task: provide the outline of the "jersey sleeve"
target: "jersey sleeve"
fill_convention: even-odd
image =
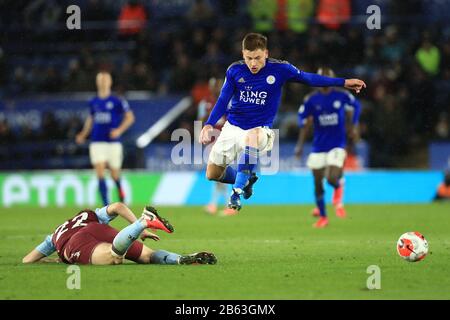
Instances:
[[[220,95],[208,119],[204,125],[210,125],[214,126],[221,117],[226,113],[228,105],[234,93],[235,87],[234,81],[232,75],[231,68],[229,68],[226,73],[225,81],[222,87]]]
[[[123,98],[120,98],[119,100],[119,104],[122,111],[125,113],[129,111],[131,111],[130,105],[129,104],[127,100]]]
[[[88,104],[89,106],[89,111],[91,116],[93,116],[95,112],[93,106],[93,99],[91,99]]]
[[[50,256],[52,253],[56,251],[56,249],[52,241],[52,235],[48,235],[42,243],[36,247],[36,250],[46,256]]]
[[[117,214],[111,215],[110,216],[107,212],[107,206],[101,208],[97,208],[95,211],[95,215],[96,214],[98,219],[101,224],[108,224],[118,216]]]
[[[345,79],[341,78],[335,78],[323,76],[313,73],[308,73],[300,70],[291,64],[287,63],[285,66],[285,77],[286,81],[291,81],[303,83],[313,87],[343,87],[345,83]]]
[[[310,99],[308,98],[306,98],[303,104],[299,107],[298,114],[298,123],[300,128],[303,128],[309,116],[313,115],[312,114],[311,109],[312,111]]]
[[[353,111],[352,123],[356,125],[359,121],[359,119],[361,111],[361,105],[360,103],[351,93],[347,92],[346,94],[346,98],[345,109],[348,111]]]

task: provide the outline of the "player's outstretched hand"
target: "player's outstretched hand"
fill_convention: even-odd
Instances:
[[[159,236],[153,233],[148,231],[149,230],[145,230],[141,233],[141,235],[140,237],[142,241],[145,241],[145,239],[150,238],[154,240],[154,241],[158,241],[160,240]]]
[[[210,142],[211,140],[211,136],[213,129],[214,128],[210,125],[205,125],[202,129],[200,133],[199,139],[199,143],[204,144],[206,144]]]
[[[347,89],[353,90],[357,93],[358,93],[364,88],[366,88],[366,85],[364,81],[357,79],[346,79],[345,82],[344,87]]]

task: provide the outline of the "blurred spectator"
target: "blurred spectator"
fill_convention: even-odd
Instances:
[[[277,11],[277,7],[276,0],[251,0],[249,6],[249,12],[251,17],[253,21],[253,29],[257,32],[269,32],[274,29],[275,17]]]
[[[419,66],[413,65],[407,74],[410,79],[408,83],[408,108],[406,114],[407,121],[415,135],[420,135],[420,139],[425,139],[433,134],[433,123],[436,118],[436,110],[434,107],[434,98],[435,100],[434,86],[432,81]]]
[[[218,64],[219,65],[223,65],[227,62],[227,58],[223,52],[221,52],[220,47],[216,42],[209,42],[207,46],[206,52],[204,56],[202,58],[202,63],[204,63],[208,65]]]
[[[186,16],[187,18],[192,24],[197,25],[206,25],[211,21],[214,16],[214,11],[206,0],[194,0],[194,1],[188,12]]]
[[[153,76],[153,71],[145,63],[141,62],[136,64],[134,68],[134,72],[131,81],[131,88],[129,89],[136,90],[140,90],[153,91],[153,92],[157,90],[157,86],[155,78]]]
[[[131,37],[135,36],[145,28],[147,23],[148,17],[145,7],[137,0],[129,0],[122,8],[118,20],[119,35],[125,37]]]
[[[437,123],[435,127],[435,135],[437,139],[442,140],[446,140],[450,138],[450,130],[448,114],[445,112],[443,112],[439,114],[439,115]]]
[[[192,37],[192,41],[189,47],[190,52],[193,57],[196,58],[200,57],[204,55],[207,41],[206,36],[205,30],[201,28],[196,28],[193,32]]]
[[[12,81],[11,81],[9,89],[13,94],[18,95],[19,95],[27,91],[28,87],[28,82],[26,78],[25,70],[23,67],[19,66],[14,69]]]
[[[83,19],[86,21],[94,21],[98,22],[99,21],[105,21],[112,20],[114,16],[113,12],[106,6],[102,0],[88,0],[88,1],[87,5],[85,9],[85,13]]]
[[[314,0],[298,0],[294,1],[289,1],[288,9],[289,29],[297,33],[304,33],[308,28],[310,24],[309,20],[313,17],[314,13]]]
[[[62,16],[62,10],[61,5],[55,0],[33,0],[28,4],[24,10],[25,24],[28,28],[35,30],[50,29],[55,28],[57,24]],[[35,27],[39,26],[39,28]]]
[[[404,45],[402,40],[398,36],[398,31],[397,27],[392,25],[385,29],[385,36],[386,34],[385,42],[381,51],[382,58],[389,62],[396,62],[402,59],[404,52]]]
[[[56,119],[54,113],[50,111],[48,111],[43,114],[42,121],[40,137],[40,140],[43,141],[59,140],[63,138],[65,133],[61,130],[60,124]]]
[[[405,133],[407,133],[406,123],[403,121],[405,112],[395,96],[390,95],[383,98],[375,109],[373,108],[370,109],[370,116],[367,120],[367,124],[369,128],[369,133],[367,138],[373,149],[371,157],[371,166],[378,167],[394,167],[396,164],[396,155],[400,154],[405,154],[408,146],[408,142],[405,138]]]
[[[351,0],[319,0],[317,12],[317,18],[320,23],[325,27],[329,29],[336,30],[340,29],[343,24],[348,22],[350,18],[351,12]]]
[[[1,46],[0,47],[0,97],[1,95],[1,90],[4,88],[6,80],[6,66],[5,55],[3,50]]]
[[[78,132],[82,129],[83,123],[80,117],[72,116],[63,125],[65,136],[64,134],[64,139],[74,141]]]
[[[5,119],[1,119],[3,120],[0,120],[0,145],[7,145],[14,144],[15,142],[15,136],[10,127],[8,123]]]
[[[81,9],[83,13],[82,19],[89,25],[92,29],[87,35],[90,40],[100,41],[105,38],[105,34],[102,28],[107,22],[115,19],[116,15],[113,11],[110,10],[108,5],[105,5],[104,0],[88,0],[86,7]]]
[[[349,29],[347,41],[347,47],[352,49],[347,52],[347,61],[348,65],[362,65],[365,61],[364,57],[362,53],[365,52],[365,45],[364,38],[361,32],[358,27],[354,27]]]
[[[177,92],[187,92],[191,89],[195,79],[195,75],[193,67],[191,62],[186,54],[179,54],[177,58],[176,66],[172,68],[170,76],[170,82],[169,86],[172,91]]]
[[[60,90],[61,84],[62,82],[59,74],[54,67],[51,66],[47,68],[42,85],[42,90],[46,91],[47,92],[56,92]]]
[[[91,80],[85,69],[80,67],[80,63],[78,59],[72,59],[69,63],[68,69],[68,73],[64,90],[67,91],[87,91],[91,88],[88,84],[92,81]]]
[[[430,36],[426,33],[420,47],[417,51],[415,57],[422,69],[429,75],[434,76],[439,73],[440,57],[440,52],[438,48],[434,45],[431,42]]]
[[[237,16],[239,13],[239,0],[219,0],[219,12],[220,12],[226,16],[229,17]]]
[[[305,32],[308,28],[309,24],[308,20],[311,18],[314,12],[314,4],[313,0],[277,0],[278,5],[276,17],[276,21],[277,29],[282,31],[289,30],[293,31],[296,33],[301,33]]]

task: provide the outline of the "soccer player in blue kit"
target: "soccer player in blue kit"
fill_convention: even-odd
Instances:
[[[344,218],[346,214],[343,205],[343,181],[341,180],[346,153],[347,134],[351,139],[355,140],[357,136],[357,125],[361,109],[360,104],[351,93],[344,90],[331,88],[321,88],[305,97],[304,102],[299,109],[299,123],[300,129],[298,141],[295,151],[297,158],[301,157],[305,140],[311,126],[314,128],[312,151],[307,160],[307,166],[313,171],[315,191],[316,207],[313,212],[313,216],[319,216],[319,220],[313,225],[318,228],[322,228],[328,225],[324,196],[323,177],[334,188],[333,203],[338,217]],[[320,68],[318,74],[334,77],[334,72],[328,68]]]
[[[199,142],[205,144],[210,142],[214,124],[224,115],[227,114],[227,120],[221,132],[210,153],[206,174],[208,179],[224,183],[233,184],[233,190],[229,200],[228,207],[235,210],[241,210],[241,195],[247,200],[252,194],[252,187],[258,178],[254,172],[260,155],[273,149],[274,133],[271,129],[273,121],[280,103],[283,84],[288,81],[294,81],[317,87],[328,87],[332,86],[343,87],[354,90],[358,92],[366,86],[362,80],[354,79],[332,78],[304,72],[287,62],[268,58],[267,38],[261,34],[249,33],[243,39],[242,46],[243,60],[231,64],[227,70],[225,80],[219,98],[214,107],[199,136]],[[239,156],[237,171],[229,165]],[[231,107],[227,107],[231,99]]]
[[[99,183],[99,191],[104,205],[109,204],[108,193],[105,177],[105,169],[109,167],[112,178],[117,186],[120,202],[124,201],[125,195],[121,185],[120,177],[123,158],[123,147],[120,141],[121,136],[135,121],[134,115],[127,101],[119,98],[111,94],[112,78],[110,73],[102,71],[98,73],[96,77],[96,83],[98,91],[97,96],[89,102],[90,110],[90,114],[86,120],[82,130],[76,137],[76,142],[80,144],[84,143],[90,133],[91,142],[89,148],[90,159],[96,173]]]

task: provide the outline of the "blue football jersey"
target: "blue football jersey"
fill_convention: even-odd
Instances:
[[[131,109],[127,101],[111,95],[110,97],[104,98],[94,97],[89,103],[90,111],[93,121],[93,125],[91,133],[91,142],[112,142],[119,141],[119,138],[113,139],[110,138],[110,131],[120,126],[125,113]]]
[[[334,148],[345,148],[346,144],[346,113],[353,110],[352,123],[357,124],[359,120],[360,110],[360,104],[356,98],[350,93],[346,91],[337,90],[333,90],[327,94],[322,93],[318,91],[306,97],[304,102],[299,109],[299,126],[303,126],[308,117],[312,116],[314,129],[312,152],[327,152]]]
[[[217,102],[206,123],[214,126],[221,117],[226,114],[228,122],[243,129],[248,129],[263,126],[272,127],[273,121],[279,106],[281,99],[282,87],[286,81],[290,81],[299,82],[318,87],[327,86],[344,86],[345,80],[341,78],[331,78],[301,71],[291,64],[287,62],[269,58],[266,62],[265,66],[256,74],[251,73],[244,60],[233,63],[227,70],[224,84]],[[231,99],[231,103],[228,108],[228,105]]]

